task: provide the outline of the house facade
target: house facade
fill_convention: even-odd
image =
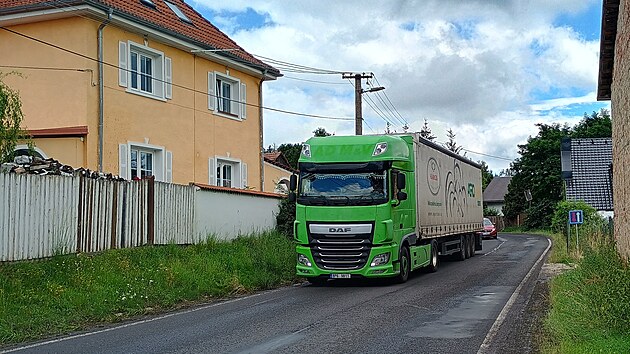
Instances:
[[[289,190],[290,176],[293,174],[297,174],[298,171],[292,168],[284,155],[280,152],[271,152],[269,153],[264,153],[264,175],[265,179],[264,184],[264,191],[272,192],[282,194],[288,194]]]
[[[6,83],[20,92],[24,117],[23,125],[31,134],[38,153],[72,166],[112,173],[131,179],[152,175],[158,180],[183,184],[193,182],[226,187],[263,190],[262,114],[261,103],[263,81],[275,79],[281,75],[278,70],[258,60],[211,24],[182,0],[79,0],[54,2],[37,0],[0,0],[0,71],[20,73],[3,78]]]
[[[483,192],[483,202],[485,207],[495,210],[499,216],[503,216],[503,208],[505,204],[504,198],[508,191],[508,187],[512,177],[503,177],[495,176],[491,181]]]
[[[611,100],[612,134],[612,173],[615,238],[618,250],[623,257],[630,258],[630,146],[628,142],[630,138],[630,74],[630,58],[627,54],[630,50],[630,0],[603,0],[602,27],[600,42],[600,57],[597,96],[598,100]]]

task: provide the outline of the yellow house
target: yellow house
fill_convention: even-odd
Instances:
[[[84,0],[62,1],[16,0],[0,2],[0,71],[20,73],[3,79],[9,86],[19,90],[25,118],[24,126],[32,135],[39,154],[73,166],[113,173],[131,179],[154,175],[156,180],[185,184],[192,182],[236,188],[263,189],[262,109],[262,82],[280,77],[279,71],[257,59],[216,28],[182,0]]]
[[[297,173],[297,170],[293,169],[285,156],[280,152],[271,152],[263,154],[264,162],[264,191],[273,192],[281,194],[288,194],[289,190],[289,186],[290,176]]]

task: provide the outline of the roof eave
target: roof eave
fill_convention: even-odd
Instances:
[[[620,0],[603,0],[601,35],[600,42],[600,54],[598,80],[597,97],[598,100],[611,100],[611,88],[613,77],[616,34],[617,34],[617,23]]]
[[[28,22],[34,18],[43,19],[54,19],[74,16],[79,12],[101,20],[107,19],[107,14],[110,8],[106,5],[97,1],[89,0],[61,0],[53,6],[46,2],[33,5],[29,5],[0,9],[0,25],[11,25]],[[159,26],[155,24],[122,11],[113,8],[111,23],[130,30],[143,32],[179,49],[189,52],[218,49],[207,44],[188,37],[182,34]],[[218,63],[242,70],[265,81],[274,80],[282,76],[279,70],[273,67],[250,62],[240,58],[228,52],[212,52],[210,53],[201,53],[197,55]]]

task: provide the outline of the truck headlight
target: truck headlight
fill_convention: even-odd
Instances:
[[[372,267],[388,263],[390,257],[390,253],[383,253],[374,257],[371,263],[371,267]]]
[[[312,265],[309,259],[305,256],[303,254],[299,254],[298,257],[298,263],[308,267],[311,267]]]

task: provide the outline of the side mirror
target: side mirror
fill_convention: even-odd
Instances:
[[[408,197],[407,193],[400,191],[397,194],[397,199],[400,201],[407,200],[408,198]]]
[[[297,175],[293,174],[292,176],[291,174],[289,186],[290,191],[295,191],[297,187]]]
[[[397,176],[397,186],[399,190],[404,189],[406,185],[406,178],[405,174],[402,173],[398,173]]]

